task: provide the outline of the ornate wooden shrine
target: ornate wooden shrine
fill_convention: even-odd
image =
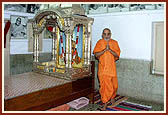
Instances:
[[[80,5],[74,4],[70,7],[63,7],[59,6],[54,9],[45,9],[38,12],[33,19],[31,23],[32,23],[33,29],[34,47],[34,51],[33,49],[34,54],[33,71],[36,72],[53,76],[66,79],[73,80],[87,76],[92,73],[91,72],[91,63],[90,65],[91,57],[91,43],[92,37],[91,39],[92,30],[93,18],[92,18],[85,16],[85,12],[83,8]],[[49,30],[52,34],[52,60],[51,60],[47,62],[39,62],[39,39],[44,39],[40,36],[45,29]]]

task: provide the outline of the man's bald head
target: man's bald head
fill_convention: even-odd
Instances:
[[[109,28],[105,28],[104,30],[103,28],[102,39],[103,37],[106,41],[107,40],[111,38],[111,30]]]
[[[109,31],[110,35],[111,34],[111,30],[109,28],[105,28],[104,30],[103,28],[103,34],[104,32],[105,31]]]

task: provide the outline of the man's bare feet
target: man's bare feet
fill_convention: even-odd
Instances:
[[[103,107],[104,108],[99,108],[99,110],[104,111],[105,111],[107,107],[107,103],[105,103]]]
[[[115,103],[115,99],[111,99],[111,102],[112,104]]]
[[[103,109],[105,111],[107,107],[107,103],[105,103]]]

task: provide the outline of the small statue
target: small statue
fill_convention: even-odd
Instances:
[[[78,55],[77,49],[75,49],[76,44],[75,41],[72,40],[72,59],[75,54],[75,58],[71,60],[73,61],[77,64],[79,64],[81,61],[81,59]],[[72,63],[73,65],[73,62]]]

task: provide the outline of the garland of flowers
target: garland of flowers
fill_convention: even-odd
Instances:
[[[77,49],[79,36],[79,32],[80,26],[78,24],[77,30],[76,41],[75,50],[73,54],[72,53],[73,58],[72,63],[73,65],[73,61],[75,58],[77,53]]]
[[[62,34],[64,33],[60,32],[60,36],[61,46],[62,51],[61,56],[64,60],[64,61],[66,64],[65,55],[63,44],[63,38]]]

